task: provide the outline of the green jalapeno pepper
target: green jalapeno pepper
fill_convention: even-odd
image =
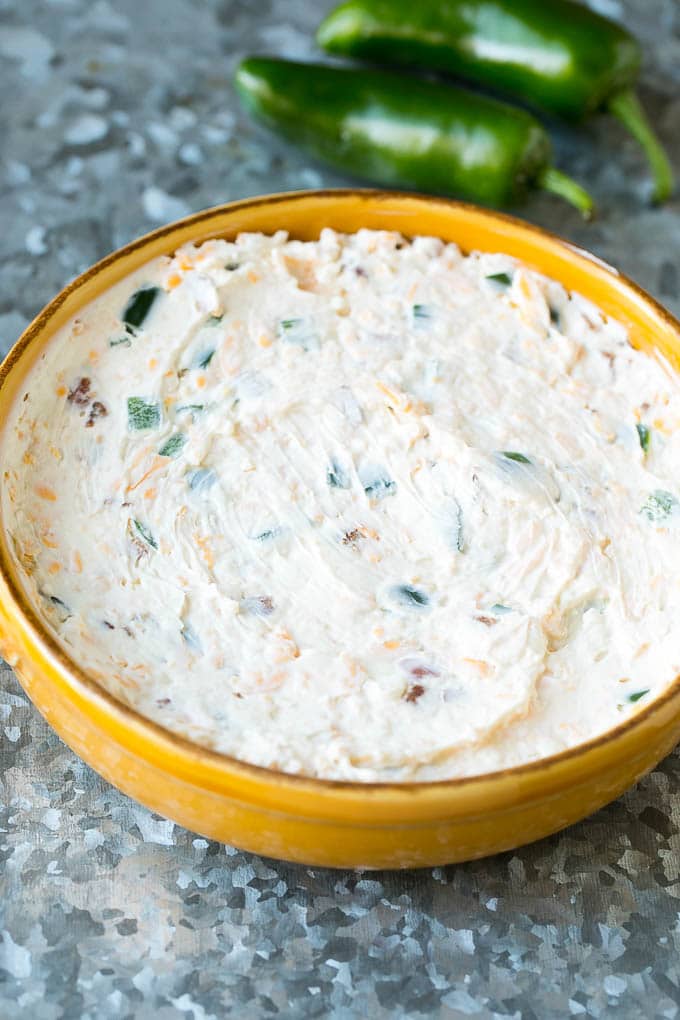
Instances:
[[[593,204],[585,189],[550,165],[551,147],[547,134],[535,118],[524,111],[462,89],[379,70],[331,67],[255,56],[242,62],[235,72],[235,87],[250,112],[324,161],[380,184],[402,185],[445,194],[455,194],[498,207],[517,201],[530,186],[542,187],[564,197],[589,217]]]
[[[532,106],[576,121],[600,110],[609,110],[625,124],[644,149],[654,174],[656,200],[666,200],[673,191],[673,175],[667,156],[647,120],[633,89],[639,74],[641,55],[637,41],[623,28],[573,0],[363,0],[349,0],[328,15],[317,32],[317,42],[329,52],[387,63],[405,64],[453,73],[523,99]]]

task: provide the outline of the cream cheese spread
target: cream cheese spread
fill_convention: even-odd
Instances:
[[[419,780],[481,773],[543,757],[603,733],[646,705],[680,673],[680,385],[664,361],[633,349],[624,328],[581,297],[502,254],[464,254],[437,239],[363,230],[352,236],[324,230],[316,243],[255,234],[191,245],[151,262],[95,300],[49,341],[12,413],[4,451],[3,517],[29,596],[68,654],[117,697],[176,734],[253,763],[315,776],[359,780]]]

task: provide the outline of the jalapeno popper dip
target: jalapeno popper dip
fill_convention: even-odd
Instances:
[[[502,254],[470,254],[435,239],[364,230],[348,237],[325,229],[316,243],[252,234],[190,246],[145,266],[98,298],[50,340],[16,403],[5,445],[3,514],[28,595],[66,651],[114,695],[171,731],[249,762],[316,776],[362,780],[439,778],[479,773],[540,758],[603,733],[642,708],[680,674],[680,429],[680,385],[665,362],[631,348],[625,329],[584,299]]]

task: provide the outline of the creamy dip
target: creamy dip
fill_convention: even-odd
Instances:
[[[680,386],[669,366],[630,347],[626,331],[583,298],[501,254],[470,254],[432,238],[363,230],[347,237],[325,229],[316,243],[245,233],[233,243],[215,239],[151,262],[92,303],[50,340],[14,410],[4,456],[3,514],[28,593],[67,652],[113,694],[171,731],[253,763],[317,776],[360,780],[437,778],[485,772],[552,754],[610,729],[650,702],[680,671]]]

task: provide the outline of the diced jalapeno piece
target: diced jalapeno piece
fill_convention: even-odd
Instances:
[[[208,367],[213,358],[216,350],[213,348],[204,351],[199,354],[196,360],[196,368],[204,369]]]
[[[348,474],[342,466],[334,459],[327,469],[326,476],[328,485],[332,488],[349,489],[351,486],[351,480]]]
[[[216,482],[217,478],[216,472],[209,468],[202,467],[188,471],[186,477],[189,488],[194,491],[201,492],[206,491]]]
[[[134,518],[133,524],[136,531],[141,537],[151,548],[156,549],[158,548],[157,542],[147,527],[138,520]]]
[[[160,423],[160,405],[154,402],[150,402],[141,397],[134,397],[127,398],[128,426],[131,430],[143,430],[157,427]]]
[[[501,288],[505,288],[511,286],[512,282],[511,276],[506,272],[499,272],[497,273],[490,274],[485,277],[487,281],[497,284]]]
[[[165,443],[161,447],[158,452],[160,456],[169,457],[173,457],[181,451],[187,440],[186,435],[180,432],[178,432],[169,437]]]
[[[423,610],[429,607],[430,603],[430,597],[422,588],[409,585],[396,585],[391,588],[389,593],[391,598],[397,603],[405,607],[417,610]]]
[[[648,452],[650,441],[650,431],[648,427],[641,423],[637,423],[636,428],[638,435],[640,445],[644,453]]]
[[[676,498],[669,492],[665,490],[655,490],[648,497],[640,512],[652,522],[659,522],[665,520],[680,509],[680,504]]]
[[[140,328],[146,319],[153,305],[160,293],[160,289],[155,286],[149,286],[141,289],[134,293],[129,300],[123,312],[122,319],[128,331],[133,332]]]
[[[359,478],[366,494],[371,499],[381,499],[388,495],[393,494],[397,488],[396,483],[387,473],[384,469],[373,466],[365,466],[358,471]]]
[[[518,452],[512,451],[501,451],[501,456],[507,459],[518,463],[525,464],[532,464],[531,460],[523,454]]]
[[[319,346],[319,340],[314,330],[308,321],[302,318],[283,319],[279,322],[277,331],[279,338],[287,343],[300,347],[306,351],[318,350]]]

